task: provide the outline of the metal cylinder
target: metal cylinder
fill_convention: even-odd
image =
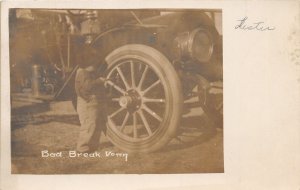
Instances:
[[[39,65],[35,64],[33,65],[32,66],[32,81],[31,79],[32,95],[34,96],[40,96],[41,92],[42,76],[42,67]]]
[[[84,13],[84,19],[81,23],[81,34],[85,36],[86,38],[85,43],[89,44],[92,42],[93,38],[95,35],[100,33],[101,32],[100,28],[100,24],[98,20],[98,18],[97,11],[90,10]]]

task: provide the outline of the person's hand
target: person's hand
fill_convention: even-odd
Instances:
[[[110,79],[109,78],[105,78],[104,85],[105,89],[107,86],[108,85],[112,83]]]
[[[105,84],[106,80],[107,79],[103,77],[99,77],[97,80],[98,83]]]
[[[100,77],[97,79],[101,84],[104,84],[105,88],[110,80],[108,78]]]

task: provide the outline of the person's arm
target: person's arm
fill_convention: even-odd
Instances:
[[[87,72],[83,72],[83,78],[82,82],[83,80],[82,86],[83,90],[89,92],[93,90],[91,89],[97,88],[97,87],[102,85],[103,86],[106,80],[105,78],[101,77],[100,77],[96,79],[91,79],[91,78]]]

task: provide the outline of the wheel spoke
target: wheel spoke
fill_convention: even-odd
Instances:
[[[119,102],[120,98],[112,98],[111,101],[115,102]]]
[[[140,109],[138,112],[142,120],[149,135],[149,136],[152,135],[152,132],[148,123],[148,122],[145,117],[142,111]]]
[[[159,99],[147,98],[143,98],[143,102],[145,103],[149,103],[147,102],[152,103],[165,103],[165,99]]]
[[[120,128],[120,131],[124,131],[122,130],[124,129],[127,122],[129,118],[129,114],[130,116],[129,112],[127,112],[125,117]]]
[[[110,115],[109,114],[109,118],[112,118],[125,109],[126,108],[122,107],[120,108],[116,111]]]
[[[160,83],[160,80],[159,79],[151,85],[146,89],[143,91],[142,90],[142,94],[145,94],[153,88]]]
[[[126,93],[127,92],[120,87],[115,84],[111,81],[107,81],[107,84],[111,86],[121,93],[121,94],[125,95]]]
[[[126,88],[127,91],[130,87],[126,80],[126,79],[121,69],[119,68],[121,67],[118,67],[116,68],[124,84]]]
[[[135,80],[135,74],[133,61],[130,61],[131,69],[131,76],[132,86],[133,88],[136,87]]]
[[[143,109],[147,112],[152,116],[161,122],[162,120],[162,118],[156,113],[147,106],[144,104],[143,106],[142,104],[142,109]]]
[[[146,65],[144,70],[142,74],[142,76],[140,80],[138,85],[138,89],[141,89],[143,83],[148,70],[148,65]]]
[[[133,137],[136,138],[137,138],[138,134],[137,133],[137,117],[136,113],[133,113]]]

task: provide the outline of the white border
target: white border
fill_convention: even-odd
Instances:
[[[1,9],[1,101],[1,185],[2,189],[78,189],[86,188],[117,189],[200,189],[269,189],[300,189],[300,158],[299,154],[300,144],[300,102],[299,83],[297,82],[298,68],[289,58],[292,42],[286,41],[294,28],[299,29],[299,1],[200,1],[141,1],[123,1],[119,0],[111,1],[72,1],[51,1],[35,1],[3,2]],[[224,152],[225,174],[205,174],[135,175],[10,175],[10,100],[9,96],[8,35],[7,10],[14,7],[27,8],[118,8],[122,9],[131,8],[204,8],[223,9],[224,76]],[[252,32],[244,33],[233,29],[237,19],[246,15],[256,19],[263,19],[278,28],[272,33],[258,33]],[[276,81],[277,88],[270,82]],[[276,91],[279,87],[283,91]],[[282,103],[281,99],[288,99]],[[299,41],[299,36],[294,38]],[[277,80],[279,75],[282,80]]]

